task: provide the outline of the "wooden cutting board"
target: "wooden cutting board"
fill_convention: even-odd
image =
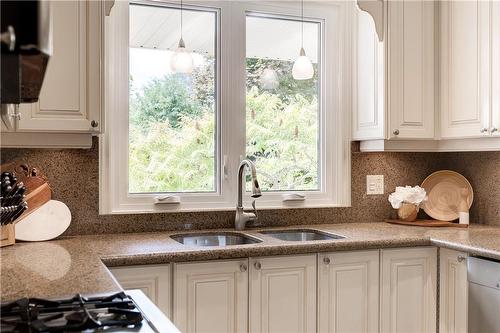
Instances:
[[[399,220],[391,219],[386,219],[385,221],[386,223],[404,225],[412,226],[429,227],[449,227],[466,228],[469,226],[465,224],[454,223],[445,221],[433,220],[417,220],[412,222],[408,222]]]

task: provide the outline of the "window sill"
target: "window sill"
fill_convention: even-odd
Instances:
[[[200,212],[235,211],[235,206],[215,206],[211,205],[209,206],[189,207],[183,207],[180,205],[155,205],[151,204],[151,205],[139,207],[120,207],[122,208],[108,210],[100,209],[99,215],[111,215],[134,214],[144,214],[167,213],[183,213]],[[299,204],[295,203],[279,204],[273,204],[259,205],[258,200],[256,201],[257,211],[268,210],[300,209],[323,208],[341,208],[350,207],[350,204],[324,203],[306,203],[302,202]],[[251,210],[251,203],[245,203],[245,208]]]

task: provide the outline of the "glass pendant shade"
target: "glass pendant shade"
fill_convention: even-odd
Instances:
[[[277,88],[278,88],[279,84],[278,76],[275,70],[271,68],[267,68],[265,69],[264,69],[260,77],[260,81],[261,85],[264,90],[273,90]]]
[[[299,56],[295,61],[292,70],[292,75],[295,80],[307,80],[313,78],[314,72],[313,66],[311,60],[306,56],[304,48],[301,48]]]
[[[185,44],[182,38],[179,41],[178,47],[174,53],[171,58],[170,65],[172,71],[176,73],[184,73],[189,74],[192,72],[194,65],[192,54],[185,48]]]

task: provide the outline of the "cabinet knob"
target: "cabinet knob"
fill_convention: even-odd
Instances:
[[[462,256],[458,256],[457,258],[458,262],[462,262],[466,260],[466,257]]]
[[[395,129],[393,132],[393,134],[397,136],[397,135],[401,134],[400,133],[399,129]]]
[[[481,128],[480,131],[480,133],[484,133],[483,134],[488,132],[488,129],[486,128]]]
[[[245,264],[241,264],[240,267],[239,266],[241,272],[246,272],[247,270],[247,265]]]
[[[93,120],[91,122],[91,127],[95,128],[99,126],[99,123],[97,121]]]
[[[262,269],[261,268],[261,263],[257,261],[257,262],[254,263],[254,268],[258,270]]]
[[[331,261],[330,258],[326,257],[323,258],[323,262],[325,265],[329,265]]]
[[[490,133],[494,133],[498,131],[498,128],[494,127],[492,127],[490,131]]]

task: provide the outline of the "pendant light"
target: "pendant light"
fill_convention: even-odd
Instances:
[[[273,90],[277,88],[278,88],[279,84],[278,76],[275,70],[271,68],[267,68],[263,70],[261,75],[260,76],[260,83],[262,87],[262,89],[267,90]]]
[[[295,80],[307,80],[312,78],[314,74],[313,66],[311,60],[307,57],[303,46],[304,30],[304,0],[301,0],[301,48],[299,53],[299,57],[296,59],[292,68],[292,75]]]
[[[179,40],[178,47],[174,53],[171,58],[170,65],[172,71],[176,73],[184,73],[189,74],[192,72],[194,65],[192,54],[186,49],[184,41],[182,36],[183,32],[182,30],[183,26],[183,1],[181,0],[180,3],[180,29],[181,35]]]

